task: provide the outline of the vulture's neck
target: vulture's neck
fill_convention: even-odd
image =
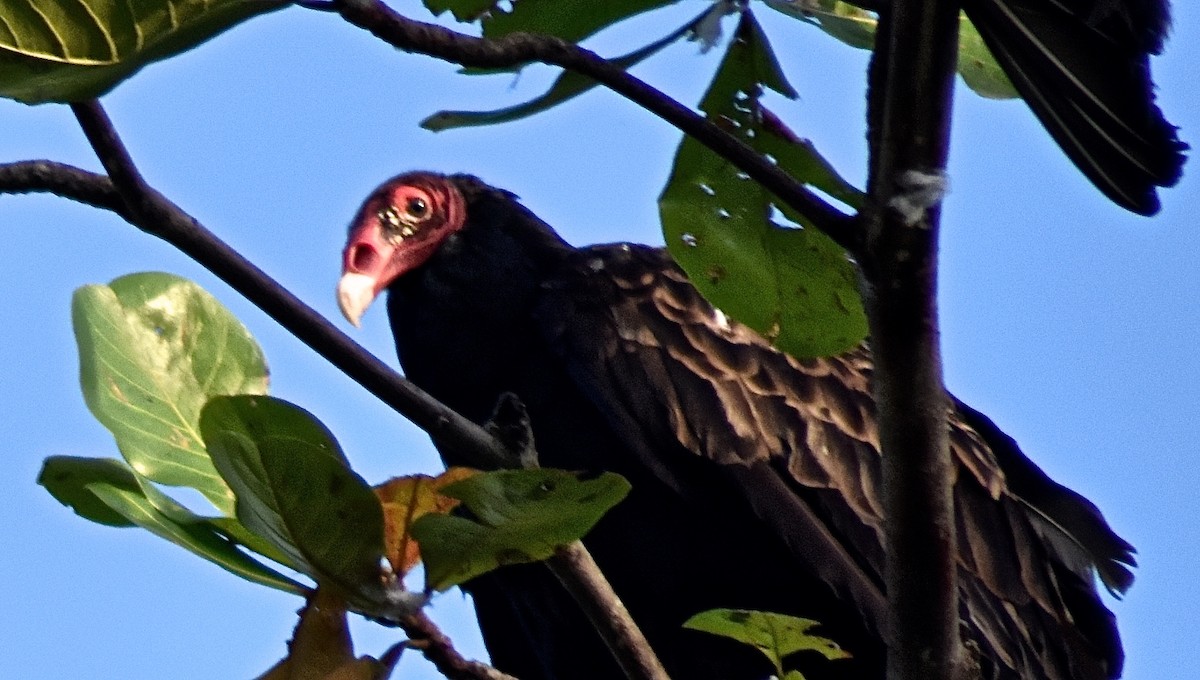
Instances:
[[[542,282],[574,251],[553,230],[504,192],[488,188],[477,192],[466,191],[468,221],[465,227],[451,236],[427,263],[401,277],[389,287],[388,310],[400,362],[408,378],[471,419],[482,422],[490,413],[500,392],[512,390],[525,361],[546,351],[532,316]]]

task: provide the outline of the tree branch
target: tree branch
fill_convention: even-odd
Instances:
[[[0,164],[0,193],[49,193],[87,205],[111,211],[133,224],[131,216],[118,192],[107,177],[65,164],[47,160],[32,160]]]
[[[78,188],[87,190],[64,195],[86,202],[103,197],[106,205],[143,231],[167,241],[226,282],[303,342],[387,404],[443,443],[462,451],[474,465],[488,470],[502,467],[508,456],[502,445],[480,427],[445,406],[392,370],[179,208],[144,182],[98,102],[72,104],[74,112],[111,179],[92,174],[92,181],[81,184],[85,171],[72,169],[54,185],[44,188],[59,193]],[[107,182],[118,201],[118,209],[103,187]]]
[[[421,650],[428,660],[449,680],[517,680],[516,678],[486,664],[467,659],[458,652],[451,641],[422,611],[402,618],[399,623],[410,639],[410,647]]]
[[[589,50],[552,36],[515,33],[496,39],[480,38],[459,33],[443,27],[410,19],[399,14],[378,0],[335,0],[335,6],[346,21],[407,52],[422,54],[464,66],[484,68],[507,68],[535,62],[558,66],[591,78],[642,107],[702,143],[737,167],[811,221],[814,226],[852,253],[857,253],[861,241],[854,219],[837,210],[773,163],[715,124]]]
[[[631,616],[580,540],[561,547],[546,563],[577,602],[610,649],[628,678],[645,678],[649,680],[671,680],[642,633],[633,623]]]
[[[0,193],[48,192],[114,212],[139,229],[167,241],[226,282],[308,346],[392,408],[444,444],[454,447],[481,469],[511,467],[532,455],[516,455],[481,427],[448,408],[392,370],[201,225],[193,218],[145,183],[98,102],[71,105],[90,142],[113,179],[64,164],[41,160],[0,164]],[[667,677],[651,648],[580,542],[568,547],[573,559],[551,558],[551,568],[587,612],[603,610],[613,617],[597,627],[631,680],[663,680]],[[428,639],[424,652],[448,678],[504,680],[510,677],[485,665],[464,659],[423,613],[400,622],[410,637]],[[594,592],[602,594],[603,599],[587,602]]]
[[[952,484],[954,469],[948,446],[947,415],[949,406],[943,384],[937,312],[937,242],[948,145],[957,44],[959,5],[953,0],[895,0],[881,11],[878,49],[871,70],[868,121],[872,152],[868,210],[864,216],[866,243],[861,263],[867,282],[866,303],[875,361],[875,386],[882,449],[887,562],[885,578],[889,601],[888,679],[893,680],[950,680],[963,677],[962,650],[958,630],[956,543]]]

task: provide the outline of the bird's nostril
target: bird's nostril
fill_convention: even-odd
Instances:
[[[355,244],[351,249],[347,260],[349,272],[360,273],[371,270],[375,263],[378,257],[378,253],[375,248],[368,244]]]

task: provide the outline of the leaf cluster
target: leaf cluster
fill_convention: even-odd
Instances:
[[[347,609],[392,622],[409,616],[427,601],[427,595],[405,591],[403,577],[423,559],[428,590],[444,590],[503,564],[546,559],[560,546],[579,539],[628,491],[628,483],[612,473],[587,478],[566,471],[533,469],[479,473],[459,467],[436,477],[395,478],[374,489],[355,473],[331,432],[314,415],[284,400],[267,396],[267,370],[262,351],[243,325],[206,292],[190,281],[163,273],[144,273],[78,289],[72,304],[84,394],[90,409],[113,435],[123,460],[57,456],[46,460],[38,481],[56,498],[84,518],[113,527],[141,527],[245,579],[285,591],[315,597],[304,612],[292,654],[311,655],[345,633],[335,622]],[[211,504],[214,515],[190,511],[162,488],[183,486],[199,491]],[[395,661],[350,664],[347,677],[372,677]],[[265,677],[344,677],[339,675],[285,675],[287,661]],[[304,575],[317,585],[315,592],[292,575]]]

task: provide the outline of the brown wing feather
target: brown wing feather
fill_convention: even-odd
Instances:
[[[645,247],[622,245],[582,249],[545,288],[538,315],[547,336],[577,382],[654,473],[683,493],[661,453],[680,447],[722,466],[759,516],[824,583],[853,602],[878,632],[886,619],[882,588],[882,519],[879,445],[871,390],[872,360],[866,347],[832,358],[798,360],[775,351],[762,337],[710,307],[663,252]],[[955,485],[964,634],[983,659],[994,659],[1000,677],[1101,678],[1119,675],[1120,647],[1111,618],[1076,626],[1075,616],[1108,616],[1091,587],[1091,564],[1081,564],[1045,536],[1047,531],[1064,533],[1063,544],[1079,545],[1054,521],[1039,524],[1028,504],[1007,488],[1004,468],[987,440],[952,409],[948,415],[951,449],[958,468]],[[1115,537],[1097,513],[1078,525]],[[1092,554],[1090,560],[1120,560],[1120,554]],[[1018,451],[1016,463],[1032,466]]]

